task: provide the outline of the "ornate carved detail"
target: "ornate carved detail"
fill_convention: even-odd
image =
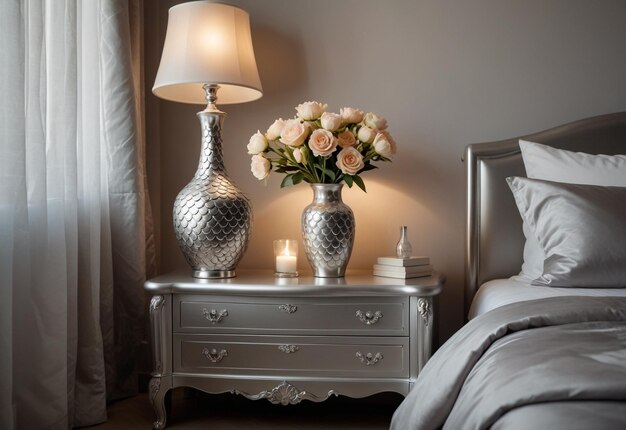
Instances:
[[[368,311],[364,312],[360,310],[356,310],[356,317],[363,323],[367,325],[372,325],[377,323],[383,316],[382,311],[374,311],[376,312]]]
[[[153,378],[150,380],[149,387],[149,398],[152,405],[154,406],[154,401],[157,394],[160,388],[161,382],[161,378]]]
[[[202,349],[201,354],[212,362],[214,363],[218,363],[222,361],[224,357],[228,356],[228,353],[226,349],[221,349],[218,353],[217,349],[213,348],[210,350],[206,347]]]
[[[211,309],[210,312],[207,308],[203,308],[202,312],[203,312],[204,317],[213,324],[218,323],[220,323],[223,319],[223,318],[228,316],[228,310],[224,309],[218,312],[216,309]]]
[[[288,354],[294,353],[298,351],[300,348],[296,345],[279,345],[278,348],[281,352]]]
[[[151,298],[149,309],[149,313],[152,329],[153,357],[155,369],[154,370],[154,375],[160,375],[163,371],[163,366],[161,354],[162,354],[162,334],[161,330],[162,326],[162,313],[161,311],[165,303],[165,297],[162,295],[156,295]]]
[[[340,394],[333,390],[330,390],[325,397],[319,397],[305,391],[301,391],[294,386],[283,380],[283,382],[271,390],[265,390],[255,395],[250,394],[234,389],[230,393],[242,395],[251,400],[258,400],[264,398],[274,404],[281,404],[283,405],[296,404],[306,399],[317,402],[323,401],[332,395],[338,396]]]
[[[297,310],[297,306],[289,304],[283,304],[278,307],[280,311],[290,314],[295,313]]]
[[[418,312],[423,319],[426,326],[430,325],[429,324],[429,321],[432,316],[432,309],[430,304],[429,301],[423,298],[419,298],[418,301]]]
[[[163,295],[157,295],[152,297],[149,310],[151,314],[157,311],[162,307],[165,302],[165,299]]]
[[[361,362],[367,366],[374,365],[384,358],[382,354],[380,353],[376,353],[375,355],[371,353],[363,354],[360,352],[356,352],[356,358],[358,358]]]

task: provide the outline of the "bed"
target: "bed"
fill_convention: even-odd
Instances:
[[[394,413],[391,429],[524,429],[529,428],[572,429],[626,429],[626,159],[626,148],[626,111],[586,119],[531,135],[495,142],[468,145],[466,152],[467,188],[465,310],[469,321],[436,352],[421,372],[412,390]]]

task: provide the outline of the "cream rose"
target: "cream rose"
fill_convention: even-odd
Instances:
[[[250,139],[247,146],[248,154],[259,154],[265,151],[268,146],[268,143],[264,135],[258,130]]]
[[[388,133],[384,132],[379,132],[376,136],[373,143],[374,149],[376,153],[386,158],[390,159],[396,152],[396,146],[395,142]]]
[[[284,122],[280,137],[280,142],[288,146],[292,147],[296,147],[301,146],[304,142],[308,134],[309,130],[308,124],[303,123],[296,119],[285,120]]]
[[[350,175],[354,175],[358,173],[364,166],[363,158],[361,154],[353,147],[348,147],[341,150],[337,155],[337,159],[336,166],[345,174]]]
[[[370,112],[364,115],[364,124],[373,129],[383,130],[387,128],[387,123],[386,119],[374,113]]]
[[[256,178],[260,180],[265,179],[269,175],[271,167],[271,162],[260,154],[252,156],[251,165],[251,172]]]
[[[308,142],[309,147],[312,151],[315,156],[323,156],[325,157],[330,155],[336,150],[337,144],[337,140],[331,132],[327,130],[322,129],[318,129],[313,132],[310,137]]]
[[[272,124],[268,129],[266,133],[266,138],[269,140],[274,140],[278,139],[281,135],[285,122],[282,118],[278,118],[280,119],[275,120]]]
[[[321,127],[332,132],[338,129],[342,124],[342,117],[335,113],[324,112],[321,116]]]
[[[356,139],[354,135],[351,131],[347,130],[345,130],[337,135],[337,137],[338,145],[343,148],[354,146],[356,142]]]
[[[349,107],[345,107],[340,109],[340,115],[342,118],[344,124],[354,123],[354,124],[358,123],[362,121],[364,116],[364,112],[360,110],[353,108]]]
[[[300,104],[295,108],[299,117],[304,120],[311,121],[320,118],[325,111],[328,105],[319,102],[313,101],[309,101]]]
[[[299,163],[307,165],[306,164],[306,157],[304,151],[303,152],[302,148],[296,148],[295,150],[294,148],[293,154],[295,161]]]
[[[357,134],[358,139],[363,142],[368,144],[372,143],[375,137],[376,137],[377,131],[367,126],[361,126]]]

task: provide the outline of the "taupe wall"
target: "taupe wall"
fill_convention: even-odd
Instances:
[[[266,188],[250,175],[246,142],[257,129],[264,131],[275,118],[292,116],[294,106],[303,101],[316,100],[327,103],[332,111],[348,105],[379,113],[389,119],[389,129],[398,143],[398,155],[394,162],[364,175],[369,193],[346,189],[345,200],[353,209],[357,220],[357,235],[350,268],[370,268],[377,256],[393,254],[400,224],[408,225],[415,253],[429,255],[437,268],[447,273],[448,282],[440,303],[440,340],[448,338],[463,322],[462,298],[464,215],[464,167],[461,158],[466,143],[494,140],[530,133],[593,115],[626,110],[626,2],[619,0],[464,0],[388,1],[372,0],[230,0],[250,12],[254,45],[265,97],[249,104],[221,106],[228,113],[224,134],[226,163],[230,174],[254,202],[254,235],[240,268],[272,268],[272,239],[299,237],[299,215],[312,197],[306,184],[289,189],[279,189],[281,177],[274,174]],[[185,265],[172,233],[171,210],[173,200],[195,171],[199,148],[199,129],[195,114],[201,107],[159,101],[147,91],[147,110],[150,188],[159,235],[160,272]],[[166,27],[167,9],[178,1],[146,1],[146,82],[152,86]]]

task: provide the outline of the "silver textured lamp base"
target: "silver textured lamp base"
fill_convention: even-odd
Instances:
[[[209,103],[205,110],[197,114],[200,120],[202,132],[202,146],[198,168],[192,180],[178,195],[175,201],[173,211],[174,229],[179,246],[187,262],[192,268],[192,276],[198,278],[228,278],[236,276],[235,269],[247,247],[250,235],[252,222],[252,211],[250,202],[229,178],[225,169],[222,156],[221,127],[225,114],[215,107],[215,94],[217,86],[205,86]]]

